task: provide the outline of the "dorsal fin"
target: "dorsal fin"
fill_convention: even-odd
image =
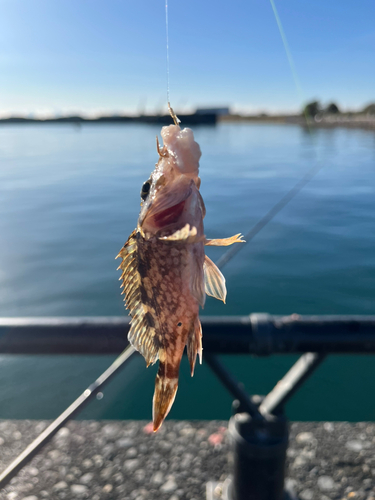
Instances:
[[[223,275],[216,265],[206,255],[203,268],[204,268],[205,288],[206,294],[214,297],[225,302],[227,292],[226,290],[225,279]]]
[[[129,237],[127,241],[117,257],[122,257],[122,262],[118,268],[123,271],[120,279],[123,281],[122,285],[124,289],[126,307],[129,309],[129,313],[132,318],[130,330],[128,334],[128,339],[135,349],[139,351],[145,359],[147,366],[156,362],[158,358],[159,350],[160,345],[155,335],[155,330],[147,310],[147,306],[142,303],[141,292],[141,277],[138,270],[138,256],[136,230],[134,230]]]

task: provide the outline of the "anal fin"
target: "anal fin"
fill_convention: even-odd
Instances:
[[[229,246],[235,243],[245,243],[245,239],[244,241],[241,233],[239,233],[231,237],[220,239],[206,239],[205,241],[205,245],[208,246]]]
[[[227,294],[224,276],[218,268],[212,261],[208,256],[205,256],[204,266],[203,267],[204,271],[205,287],[206,294],[212,296],[217,299],[222,300],[225,304],[226,294]]]
[[[200,321],[198,317],[196,317],[193,327],[190,332],[187,341],[187,353],[190,365],[191,371],[191,376],[194,376],[194,371],[197,354],[199,355],[199,361],[202,365],[202,332],[201,325]]]

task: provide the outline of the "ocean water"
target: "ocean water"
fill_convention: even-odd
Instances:
[[[206,204],[205,232],[209,238],[226,237],[238,232],[246,232],[313,167],[322,167],[310,182],[223,270],[227,280],[228,297],[226,306],[209,297],[204,311],[206,315],[230,315],[266,312],[277,314],[375,314],[375,133],[368,131],[340,129],[320,129],[310,132],[296,125],[221,124],[215,127],[197,127],[194,132],[203,152],[201,162],[202,194]],[[139,208],[139,192],[157,160],[155,137],[161,129],[148,125],[85,125],[81,127],[66,125],[0,126],[0,316],[92,316],[125,315],[114,258],[136,224]],[[110,356],[2,356],[0,360],[0,418],[54,418],[115,359]],[[288,417],[297,420],[375,420],[375,365],[373,356],[330,356],[287,406]],[[85,418],[149,418],[156,366],[146,370],[143,360],[137,358],[105,389],[103,399],[94,401],[81,415]],[[198,366],[192,380],[185,359],[181,366],[180,386],[170,418],[227,418],[230,414],[231,397],[205,366]],[[223,356],[223,360],[251,393],[266,394],[294,361],[295,356],[274,356],[266,358]],[[214,248],[207,251],[214,261],[226,250]]]

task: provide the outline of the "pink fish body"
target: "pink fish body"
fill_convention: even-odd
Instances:
[[[179,368],[183,352],[186,345],[192,376],[197,353],[202,361],[202,336],[199,318],[199,306],[204,306],[206,293],[225,302],[226,290],[224,277],[212,261],[205,255],[204,245],[224,246],[243,241],[240,234],[221,240],[207,240],[204,235],[203,222],[205,207],[200,193],[199,162],[201,152],[190,128],[181,129],[179,125],[171,125],[162,128],[163,148],[158,145],[159,159],[148,181],[144,183],[141,193],[142,204],[137,226],[118,255],[122,258],[121,268],[126,305],[132,317],[128,340],[145,358],[147,365],[154,364],[159,358],[159,368],[156,378],[153,402],[153,419],[154,431],[158,430],[171,408],[177,391]]]

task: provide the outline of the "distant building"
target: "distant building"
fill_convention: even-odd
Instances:
[[[211,114],[215,114],[219,116],[227,115],[230,114],[230,108],[228,107],[222,107],[218,108],[197,108],[196,113],[197,114],[202,115]]]

